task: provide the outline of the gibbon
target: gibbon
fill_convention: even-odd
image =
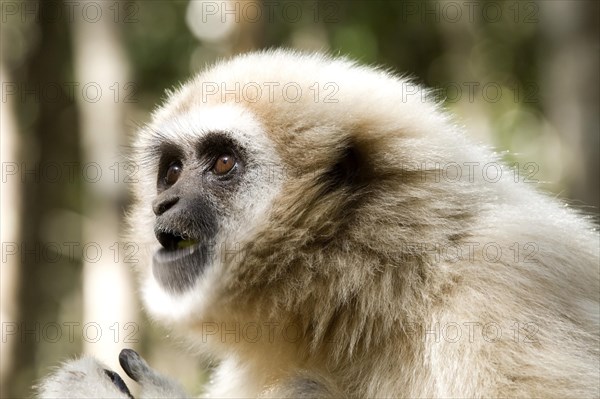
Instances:
[[[417,84],[382,69],[358,65],[348,59],[278,50],[241,55],[214,65],[172,93],[135,140],[133,156],[143,176],[133,187],[135,200],[129,219],[134,239],[149,250],[140,272],[142,300],[153,317],[189,340],[191,347],[220,362],[204,397],[599,397],[599,386],[599,236],[594,223],[558,201],[536,191],[523,174],[504,166],[496,153],[469,140],[454,120]],[[65,365],[40,384],[40,397],[131,397],[120,377],[92,358],[84,358]],[[150,369],[137,353],[125,349],[119,358],[127,374],[142,385],[142,397],[183,397],[180,385]]]

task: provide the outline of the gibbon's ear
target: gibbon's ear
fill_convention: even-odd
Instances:
[[[367,155],[363,153],[354,140],[347,140],[337,152],[335,161],[329,169],[319,177],[318,181],[322,185],[323,189],[322,193],[323,195],[331,193],[339,189],[349,189],[353,191],[359,190],[368,180],[368,176],[371,175],[369,162],[367,160]]]

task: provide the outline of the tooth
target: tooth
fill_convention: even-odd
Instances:
[[[194,240],[182,240],[177,243],[177,248],[180,249],[189,247],[195,244],[197,242]]]

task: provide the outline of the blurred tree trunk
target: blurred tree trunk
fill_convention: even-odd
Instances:
[[[237,36],[233,41],[232,50],[232,54],[235,54],[255,50],[264,46],[264,33],[266,17],[262,18],[256,18],[256,20],[252,20],[242,17],[239,23],[236,24]],[[256,0],[236,0],[239,2],[237,6],[241,9],[248,10],[261,9],[261,2]],[[241,13],[243,17],[245,15]],[[250,19],[253,16],[249,16]]]
[[[90,4],[97,8],[102,16],[98,21],[90,21],[78,16],[73,24],[74,64],[77,81],[93,84],[99,87],[98,95],[92,101],[81,96],[77,98],[81,124],[81,151],[83,163],[99,165],[102,175],[97,181],[85,182],[82,186],[83,242],[97,244],[103,254],[97,259],[84,259],[83,270],[83,323],[98,323],[102,333],[96,342],[84,341],[84,351],[98,358],[115,370],[119,369],[118,357],[120,350],[139,341],[139,327],[137,323],[137,303],[129,267],[132,263],[127,264],[129,254],[134,262],[138,251],[143,250],[134,243],[123,243],[120,239],[121,235],[119,210],[124,194],[124,181],[127,177],[136,178],[122,161],[119,151],[125,140],[125,100],[131,97],[133,82],[128,82],[128,62],[122,49],[119,30],[124,17],[120,2],[100,2],[87,0],[82,2],[82,8]],[[136,386],[127,376],[122,374],[129,386]]]
[[[44,235],[53,219],[62,213],[78,212],[80,205],[77,184],[63,175],[59,180],[46,178],[52,164],[64,168],[68,162],[79,164],[79,145],[77,131],[77,114],[72,95],[60,95],[50,99],[40,95],[43,90],[57,85],[61,87],[70,80],[64,71],[71,71],[71,57],[68,21],[64,18],[51,19],[40,17],[38,24],[38,43],[25,63],[14,75],[19,88],[19,105],[26,113],[20,123],[30,123],[28,130],[23,131],[21,160],[22,200],[23,213],[21,223],[22,235],[20,243],[21,257],[17,290],[17,315],[18,335],[9,337],[14,340],[12,358],[14,362],[6,377],[9,384],[2,391],[12,398],[29,396],[32,383],[47,371],[50,365],[39,361],[41,350],[47,354],[44,359],[56,359],[64,357],[64,349],[60,342],[54,345],[46,340],[43,333],[44,325],[60,320],[59,313],[62,300],[80,290],[81,280],[81,263],[77,260],[64,255],[58,259],[44,250],[49,238]],[[53,9],[64,6],[61,1],[49,2],[40,1],[37,7],[40,14],[52,15]],[[57,238],[56,243],[61,246],[62,240]]]
[[[540,54],[544,61],[539,64],[543,66],[541,87],[547,92],[543,106],[548,118],[557,129],[561,137],[562,157],[567,170],[563,172],[563,182],[568,190],[566,198],[578,200],[573,204],[588,213],[597,215],[600,207],[600,187],[598,181],[600,170],[599,156],[600,148],[600,121],[598,117],[598,106],[600,93],[598,89],[600,60],[597,49],[599,30],[598,24],[600,4],[596,1],[582,1],[580,2],[539,2],[542,14],[541,22],[544,34],[545,51]]]
[[[21,238],[21,231],[19,223],[22,216],[22,186],[17,175],[12,174],[13,168],[20,163],[19,154],[20,144],[15,117],[14,99],[7,97],[7,101],[0,102],[0,130],[2,134],[0,138],[0,146],[2,166],[2,187],[0,191],[1,221],[2,261],[0,269],[0,324],[2,328],[2,340],[0,344],[0,397],[7,397],[9,393],[8,384],[14,374],[13,363],[13,349],[18,343],[13,334],[9,339],[8,334],[16,330],[17,308],[16,288],[20,263],[20,255],[18,249],[18,244]],[[0,75],[2,84],[12,82],[8,76],[8,72],[2,62],[0,66]]]

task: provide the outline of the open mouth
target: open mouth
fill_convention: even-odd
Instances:
[[[174,251],[180,249],[187,248],[197,244],[199,241],[187,237],[165,232],[160,232],[156,234],[158,240],[165,250],[170,251]]]
[[[166,232],[157,232],[156,236],[159,242],[162,246],[155,255],[155,259],[162,263],[176,261],[194,253],[199,247],[199,241],[188,237]]]
[[[199,276],[207,261],[206,253],[206,249],[199,240],[182,235],[166,232],[156,231],[156,237],[162,247],[153,255],[153,273],[158,282],[165,288],[172,291],[180,292],[193,286],[197,277]]]

